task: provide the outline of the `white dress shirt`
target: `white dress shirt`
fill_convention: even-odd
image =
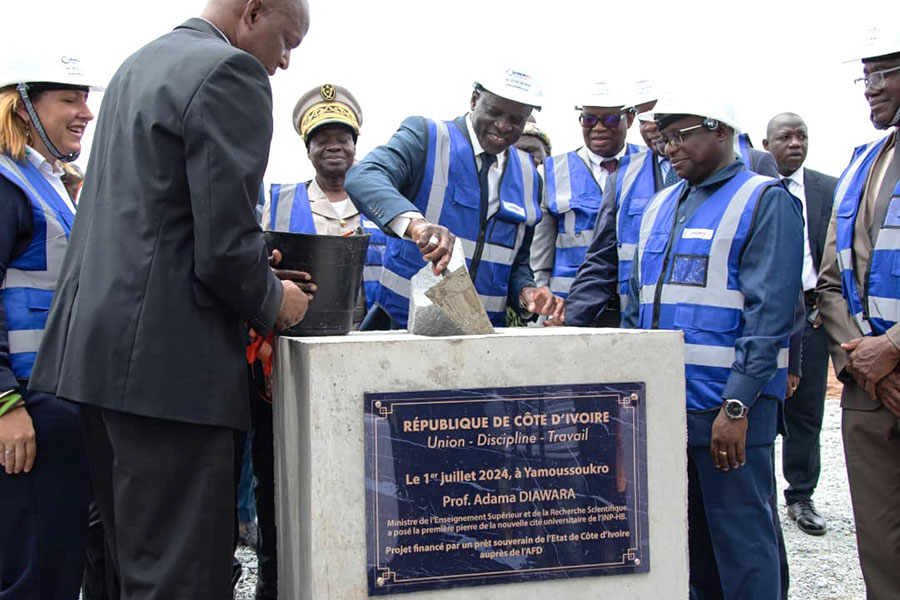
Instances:
[[[802,166],[789,176],[783,179],[790,193],[800,199],[803,208],[802,213],[804,220],[804,254],[802,274],[802,280],[803,290],[807,291],[815,289],[817,283],[818,275],[812,259],[809,241],[808,208],[805,194],[804,175],[804,169]]]
[[[663,155],[658,155],[654,154],[658,163],[662,177],[662,180],[665,181],[668,175],[672,168],[671,162],[668,158]]]
[[[215,30],[223,39],[225,41],[230,45],[232,45],[230,41],[226,35],[213,23],[207,19],[202,17],[198,17],[206,22],[215,29]]]
[[[608,178],[610,174],[606,169],[601,166],[601,163],[607,161],[614,159],[620,161],[625,156],[627,148],[627,142],[614,156],[608,157],[603,157],[597,154],[593,153],[590,149],[586,147],[587,152],[591,165],[591,170],[601,190],[605,190]]]
[[[52,163],[48,161],[38,152],[29,146],[26,146],[26,158],[41,174],[50,184],[74,215],[76,208],[69,195],[61,179],[65,172],[56,160]]]
[[[502,153],[494,156],[496,159],[490,167],[488,173],[488,207],[487,214],[488,218],[495,214],[499,209],[499,185],[509,150],[509,148]],[[472,121],[471,113],[466,114],[466,123],[470,140],[472,144],[476,165],[476,171],[481,170],[484,151],[477,138]]]

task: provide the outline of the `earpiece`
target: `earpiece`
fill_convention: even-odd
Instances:
[[[706,118],[702,123],[704,127],[711,131],[715,131],[719,126],[719,121],[715,119],[710,118]]]

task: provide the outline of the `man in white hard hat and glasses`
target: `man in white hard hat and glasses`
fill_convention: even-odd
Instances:
[[[409,308],[410,279],[431,260],[436,275],[445,269],[456,237],[462,238],[470,275],[493,326],[505,326],[507,305],[527,316],[534,314],[552,315],[564,305],[547,287],[537,287],[528,261],[535,224],[540,220],[540,181],[531,156],[514,147],[532,110],[541,108],[541,94],[538,84],[529,74],[513,69],[501,69],[476,82],[470,98],[470,113],[451,121],[435,121],[419,117],[408,117],[387,144],[375,149],[347,175],[346,188],[352,200],[374,222],[389,234],[377,304],[370,312],[361,329],[406,328]]]
[[[858,80],[870,108],[870,118],[876,129],[888,131],[888,135],[856,149],[835,190],[834,209],[826,240],[818,286],[818,303],[831,344],[831,355],[838,378],[844,382],[842,398],[842,431],[862,570],[869,600],[900,598],[900,497],[900,376],[900,156],[898,126],[900,122],[900,28],[895,24],[870,29],[861,53],[862,75]]]
[[[785,584],[781,576],[777,515],[774,504],[773,446],[787,380],[788,344],[799,294],[803,250],[801,205],[778,180],[751,173],[732,151],[736,125],[730,106],[688,85],[680,95],[661,99],[655,111],[665,152],[682,181],[657,193],[643,212],[622,322],[622,327],[679,330],[684,333],[688,449],[688,508],[691,599],[770,600],[780,597]]]

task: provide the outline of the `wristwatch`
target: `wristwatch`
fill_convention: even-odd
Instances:
[[[749,408],[739,400],[735,399],[726,399],[723,404],[725,414],[731,419],[740,419],[746,417]]]

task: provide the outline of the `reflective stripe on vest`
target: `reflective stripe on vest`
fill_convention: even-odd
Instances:
[[[265,230],[300,233],[315,234],[316,232],[308,195],[306,183],[296,183],[292,184],[271,184],[269,198],[263,209],[262,221]]]
[[[365,293],[367,310],[371,309],[377,299],[387,238],[386,234],[372,221],[362,214],[360,224],[370,235],[367,251],[366,262],[363,273],[363,282]]]
[[[306,182],[292,184],[271,184],[269,197],[263,209],[262,222],[267,230],[300,233],[316,234],[315,224],[311,209]],[[377,295],[386,235],[371,221],[361,214],[361,225],[370,235],[363,275],[363,283],[366,300],[367,310],[373,306]]]
[[[549,286],[555,294],[565,298],[578,269],[585,259],[587,249],[592,241],[597,217],[602,201],[603,192],[593,174],[588,150],[584,146],[576,151],[548,158],[545,163],[548,212],[556,218],[558,223],[554,264]],[[642,153],[642,148],[633,144],[626,144],[625,156],[621,160],[616,172],[617,177],[625,170],[626,158],[631,155]]]
[[[656,157],[649,151],[627,155],[623,158],[616,173],[616,196],[617,218],[616,228],[618,259],[619,292],[621,305],[624,310],[628,292],[628,281],[630,277],[632,263],[639,236],[641,219],[643,212],[650,200],[655,194],[654,163]]]
[[[40,344],[68,242],[74,214],[52,186],[29,161],[16,162],[6,155],[0,155],[0,175],[10,181],[24,192],[31,204],[33,225],[31,241],[23,254],[13,259],[9,264],[4,281],[0,285],[0,297],[6,315],[12,371],[17,379],[29,379],[35,358]]]
[[[716,408],[721,404],[723,391],[735,359],[735,343],[742,336],[744,297],[738,286],[740,253],[750,233],[754,214],[761,194],[776,181],[745,170],[726,182],[691,215],[684,229],[701,229],[713,232],[709,240],[704,236],[675,239],[667,253],[669,238],[674,227],[678,201],[688,184],[683,181],[658,193],[646,210],[642,221],[639,243],[640,260],[637,266],[640,293],[639,326],[645,329],[653,328],[654,315],[658,320],[657,328],[683,330],[685,338],[685,369],[687,384],[687,410],[694,411]],[[761,393],[782,399],[786,385],[789,337],[785,336],[774,364],[774,374]]]
[[[842,294],[847,303],[850,313],[864,335],[881,335],[900,320],[900,180],[896,185],[868,262],[866,275],[868,287],[862,294],[858,287],[852,248],[856,221],[861,201],[869,175],[881,150],[890,136],[857,148],[849,165],[841,177],[835,191],[836,229],[836,249],[842,284]],[[876,196],[879,190],[872,190]]]
[[[465,135],[453,123],[426,120],[427,144],[422,181],[413,203],[428,221],[447,227],[461,241],[467,264],[471,263],[479,237],[481,195],[472,147]],[[494,326],[504,326],[511,266],[523,242],[526,227],[533,226],[540,220],[537,172],[527,154],[510,146],[499,190],[499,210],[486,223],[482,255],[476,276],[475,287]],[[426,263],[414,241],[388,237],[386,246],[378,302],[398,324],[406,327],[409,307],[410,280]]]

